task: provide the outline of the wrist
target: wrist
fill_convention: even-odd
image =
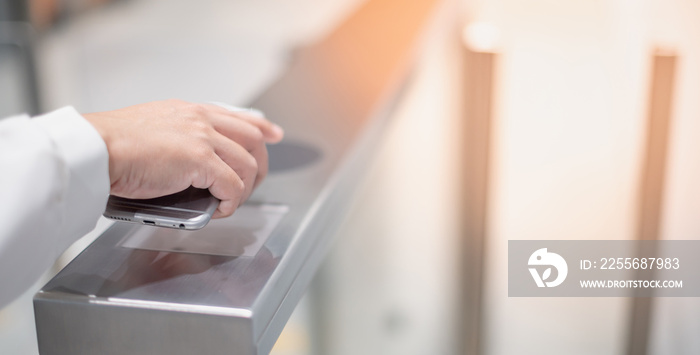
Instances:
[[[114,184],[116,175],[115,172],[115,153],[112,145],[112,141],[109,128],[108,127],[108,119],[104,117],[100,117],[100,113],[90,113],[86,114],[82,114],[83,118],[87,121],[93,126],[100,136],[104,142],[107,149],[108,156],[109,162],[109,167],[110,185]]]
[[[82,114],[85,120],[89,122],[95,129],[99,134],[107,146],[108,141],[107,136],[107,131],[103,125],[101,121],[96,115],[97,114]]]

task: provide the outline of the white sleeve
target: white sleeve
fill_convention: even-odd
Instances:
[[[11,117],[0,121],[0,309],[29,288],[52,264],[61,253],[74,242],[92,229],[104,210],[110,189],[108,170],[108,153],[104,142],[96,130],[73,107],[66,107],[31,120],[28,116]]]

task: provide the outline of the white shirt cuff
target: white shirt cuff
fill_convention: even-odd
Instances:
[[[65,196],[67,209],[65,217],[64,229],[60,235],[65,242],[65,248],[86,233],[93,229],[96,222],[104,210],[110,190],[109,167],[109,159],[106,145],[97,130],[81,115],[73,107],[65,107],[50,113],[36,117],[31,121],[46,132],[50,136],[63,160],[66,164],[70,174]]]

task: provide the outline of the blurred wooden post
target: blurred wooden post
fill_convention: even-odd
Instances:
[[[660,240],[660,235],[665,175],[672,109],[674,78],[677,56],[672,53],[664,53],[657,51],[653,57],[647,124],[647,133],[644,159],[642,163],[640,194],[637,221],[637,240]],[[647,297],[633,297],[630,330],[627,355],[646,355],[648,351],[648,341],[650,330],[653,298]]]
[[[463,118],[462,135],[461,208],[460,274],[462,283],[460,290],[461,323],[458,338],[461,353],[471,355],[481,353],[482,325],[482,305],[484,262],[487,230],[488,214],[490,151],[495,64],[497,55],[491,52],[474,50],[470,43],[463,43],[462,49],[463,63],[463,105],[462,110]]]

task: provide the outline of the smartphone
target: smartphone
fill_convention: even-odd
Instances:
[[[191,187],[183,191],[162,197],[147,199],[129,199],[110,195],[107,204],[104,216],[111,219],[154,226],[192,230],[200,229],[208,223],[218,206],[220,201],[209,193],[208,189],[200,189]]]

